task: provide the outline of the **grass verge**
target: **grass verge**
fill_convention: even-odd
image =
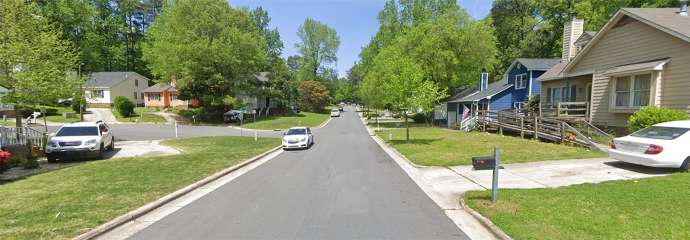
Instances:
[[[257,119],[256,123],[252,122],[251,118],[246,119],[247,122],[241,126],[244,128],[255,129],[267,130],[280,129],[287,129],[291,127],[300,126],[311,127],[315,127],[319,125],[331,117],[329,114],[318,113],[304,112],[300,112],[302,113],[283,116],[272,116],[267,118],[261,119]]]
[[[499,201],[495,204],[491,202],[488,191],[467,193],[465,199],[468,205],[490,219],[509,235],[515,239],[690,239],[690,218],[688,214],[688,196],[690,196],[690,174],[676,174],[669,176],[639,180],[617,181],[594,184],[585,184],[553,189],[515,190],[500,190]]]
[[[129,117],[125,117],[120,114],[116,109],[112,109],[113,114],[119,122],[135,122],[158,123],[164,123],[166,122],[165,118],[151,113],[153,110],[146,108],[140,107],[134,108],[134,114]]]
[[[410,143],[405,143],[405,128],[380,131],[376,134],[417,165],[436,166],[471,165],[471,157],[478,156],[492,156],[494,146],[499,146],[501,150],[501,162],[508,164],[550,160],[575,159],[606,157],[606,154],[597,150],[591,150],[579,147],[534,141],[517,137],[503,136],[480,132],[462,132],[439,128],[419,127],[410,128]],[[393,140],[388,140],[389,133],[393,133]]]
[[[182,155],[158,157],[142,157],[95,161],[69,168],[30,177],[26,179],[0,185],[0,239],[69,239],[100,225],[114,218],[194,182],[263,152],[280,144],[274,139],[260,139],[255,143],[252,138],[232,137],[207,137],[167,141],[163,143],[184,150]]]

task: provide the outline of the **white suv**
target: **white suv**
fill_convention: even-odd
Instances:
[[[97,122],[79,122],[66,125],[62,127],[51,137],[47,143],[45,151],[48,162],[54,162],[59,159],[70,157],[96,157],[102,160],[105,150],[114,150],[114,137],[110,128],[101,121]]]

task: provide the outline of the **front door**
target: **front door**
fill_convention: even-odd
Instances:
[[[590,83],[589,82],[586,86],[586,96],[585,101],[590,102],[591,102],[591,96],[592,88],[592,84]]]

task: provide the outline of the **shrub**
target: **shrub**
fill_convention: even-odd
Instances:
[[[660,123],[671,121],[682,120],[688,120],[688,113],[684,111],[670,109],[666,108],[650,107],[645,107],[631,116],[629,119],[629,130],[632,132]]]
[[[427,122],[429,118],[429,114],[427,113],[416,113],[409,116],[415,123],[427,123]]]
[[[30,154],[22,157],[20,164],[21,166],[26,169],[34,169],[39,168],[38,157],[33,154]]]
[[[299,102],[300,108],[306,111],[318,112],[322,112],[324,108],[331,100],[330,93],[327,87],[323,84],[321,82],[308,80],[300,83],[298,87],[299,97]]]
[[[134,113],[135,104],[130,100],[128,98],[121,96],[119,96],[115,98],[114,102],[115,108],[117,112],[124,117],[131,117]]]

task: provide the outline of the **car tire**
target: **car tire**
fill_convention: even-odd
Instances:
[[[679,170],[682,172],[686,172],[685,173],[689,172],[690,168],[690,157],[686,158],[686,159],[681,166]]]
[[[48,155],[47,157],[46,155],[47,161],[47,162],[51,163],[55,163],[57,162],[57,158],[53,156]]]
[[[108,151],[114,151],[115,147],[114,138],[112,138],[111,141],[111,143],[108,148]]]

